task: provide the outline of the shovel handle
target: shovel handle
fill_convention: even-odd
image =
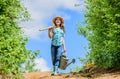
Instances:
[[[39,29],[39,31],[40,31],[49,30],[47,29],[54,27],[52,26],[50,27],[44,27]]]

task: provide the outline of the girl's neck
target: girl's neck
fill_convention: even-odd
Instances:
[[[61,25],[56,25],[56,28],[59,28],[60,26]]]

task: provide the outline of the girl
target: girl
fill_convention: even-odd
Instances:
[[[66,51],[65,42],[64,38],[65,30],[64,25],[64,21],[62,17],[58,16],[57,15],[54,19],[53,17],[53,22],[54,26],[52,26],[52,27],[48,29],[48,34],[49,38],[53,39],[52,40],[51,45],[51,52],[52,58],[53,70],[52,75],[57,75],[58,69],[60,62],[60,57],[62,53],[62,47],[65,53]]]

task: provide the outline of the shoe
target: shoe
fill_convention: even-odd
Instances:
[[[54,72],[50,75],[53,76],[57,76],[58,75],[57,72]]]
[[[54,76],[53,72],[51,75],[52,76]]]
[[[55,76],[59,74],[57,73],[58,71],[58,66],[54,66],[53,71],[51,75],[51,76]]]

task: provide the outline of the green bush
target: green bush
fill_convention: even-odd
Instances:
[[[108,69],[109,68],[113,68],[120,67],[120,34],[119,36],[120,32],[120,1],[118,0],[86,0],[86,5],[87,3],[86,9],[87,7],[87,12],[85,14],[86,26],[79,25],[78,32],[79,34],[83,35],[88,39],[89,43],[89,56],[88,54],[87,59],[90,63],[94,63],[96,66]]]
[[[12,74],[16,75],[20,73],[21,73],[21,64],[25,62],[27,58],[30,58],[31,56],[31,51],[26,49],[26,44],[28,40],[26,37],[23,37],[23,34],[21,30],[18,26],[18,22],[24,21],[28,19],[29,19],[29,15],[27,11],[22,5],[20,1],[21,0],[0,0],[0,74],[8,75]],[[33,54],[36,55],[38,54]]]

